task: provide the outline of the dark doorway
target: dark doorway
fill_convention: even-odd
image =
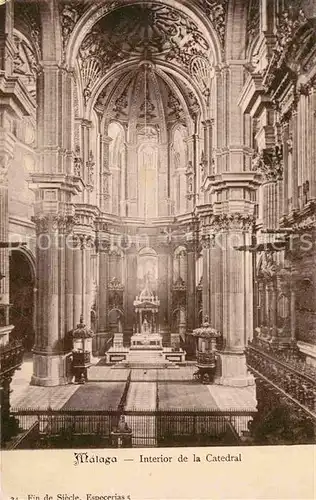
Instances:
[[[34,273],[32,265],[27,255],[18,249],[11,252],[10,261],[10,323],[14,325],[14,329],[11,333],[11,338],[22,341],[26,351],[30,352],[33,347],[35,338],[34,325]]]

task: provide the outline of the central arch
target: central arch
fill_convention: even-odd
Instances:
[[[91,28],[103,17],[120,8],[133,5],[144,5],[143,0],[123,0],[109,3],[107,0],[103,0],[87,10],[79,20],[70,36],[66,49],[65,60],[67,67],[74,68],[77,55],[81,44]],[[201,10],[198,6],[192,5],[192,1],[186,0],[182,2],[175,0],[157,0],[156,4],[170,7],[184,14],[198,25],[204,35],[210,44],[214,55],[214,62],[216,65],[220,63],[222,58],[221,44],[219,38],[210,21]]]

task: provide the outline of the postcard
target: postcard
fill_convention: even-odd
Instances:
[[[12,500],[116,500],[315,499],[316,389],[316,152],[316,13],[312,1],[295,0],[1,0],[0,13],[0,341],[2,498]]]

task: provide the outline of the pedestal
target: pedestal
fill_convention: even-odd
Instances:
[[[220,353],[218,358],[220,361],[220,375],[215,377],[215,384],[228,386],[235,387],[242,387],[253,386],[255,382],[254,378],[248,371],[246,363],[246,358],[243,352],[232,352],[228,352]]]
[[[57,355],[52,355],[33,353],[33,373],[31,381],[31,385],[44,386],[46,387],[64,385],[71,383],[72,379],[71,360],[71,354]]]
[[[113,348],[115,349],[119,349],[124,347],[123,340],[123,333],[115,333],[114,335],[113,344]]]

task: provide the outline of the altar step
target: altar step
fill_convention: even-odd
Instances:
[[[116,366],[122,366],[130,368],[139,369],[165,369],[170,367],[174,367],[173,363],[166,360],[161,349],[160,351],[154,350],[131,350],[128,354],[126,360],[121,362]]]

